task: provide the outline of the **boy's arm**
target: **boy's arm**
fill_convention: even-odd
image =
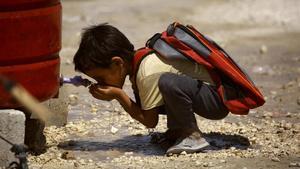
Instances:
[[[148,128],[153,128],[157,125],[158,121],[158,112],[157,108],[155,108],[148,110],[142,110],[141,107],[132,100],[130,98],[123,90],[121,90],[119,95],[120,96],[116,98],[128,114],[130,114],[131,117],[137,120],[147,127]]]
[[[140,106],[130,99],[130,97],[121,89],[116,87],[110,86],[106,86],[92,85],[90,88],[90,92],[93,96],[94,97],[98,99],[111,101],[109,100],[115,99],[119,102],[127,113],[133,118],[137,120],[148,128],[153,128],[157,125],[158,121],[158,112],[156,108],[155,108],[148,110],[142,110]]]

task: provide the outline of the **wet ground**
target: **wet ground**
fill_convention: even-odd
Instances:
[[[90,96],[87,89],[80,87],[64,86],[70,95],[70,108],[68,123],[65,127],[48,127],[45,132],[49,147],[47,153],[37,157],[30,156],[30,164],[32,168],[224,168],[228,169],[253,168],[300,168],[300,128],[299,124],[300,120],[300,22],[300,1],[294,0],[246,0],[242,1],[234,0],[214,0],[208,1],[200,0],[176,1],[166,0],[162,2],[157,0],[148,1],[144,0],[134,0],[126,1],[118,0],[104,1],[96,0],[78,1],[64,0],[63,5],[63,47],[61,52],[62,62],[62,73],[66,76],[71,76],[76,74],[73,70],[72,59],[79,42],[81,29],[93,24],[107,22],[118,27],[132,42],[138,48],[143,46],[145,41],[155,33],[164,30],[170,22],[177,21],[193,25],[202,32],[215,40],[225,48],[240,65],[244,67],[264,94],[267,102],[264,106],[251,111],[248,116],[238,116],[230,115],[222,121],[212,121],[197,117],[199,127],[205,134],[212,146],[204,153],[166,157],[163,150],[149,142],[148,130],[129,117],[116,101],[111,102],[98,101]],[[155,132],[163,132],[166,128],[166,118],[162,115]],[[127,80],[123,89],[131,93],[130,84]]]

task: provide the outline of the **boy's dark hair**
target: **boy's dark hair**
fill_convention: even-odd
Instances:
[[[101,67],[102,68],[107,68],[111,63],[111,57],[118,56],[130,62],[132,60],[134,53],[134,47],[123,33],[122,33],[116,28],[106,23],[85,28],[82,34],[81,42],[80,43],[79,48],[74,57],[73,61],[75,65],[75,70],[77,71],[84,72],[93,68]]]

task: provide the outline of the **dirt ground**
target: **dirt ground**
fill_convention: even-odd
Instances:
[[[208,1],[202,0],[175,1],[169,0],[160,1],[156,0],[149,1],[145,0],[112,0],[108,1],[94,0],[79,1],[75,0],[66,0],[62,2],[63,8],[63,47],[60,54],[62,61],[61,68],[63,76],[72,76],[78,73],[73,72],[72,58],[78,46],[82,28],[95,24],[107,22],[117,27],[128,36],[136,48],[142,47],[147,39],[157,32],[162,32],[172,21],[177,21],[187,24],[191,24],[223,46],[242,67],[246,70],[263,93],[266,100],[265,105],[250,112],[248,116],[240,116],[230,115],[221,121],[212,121],[197,117],[199,127],[212,145],[205,153],[189,154],[168,157],[164,155],[164,151],[149,142],[148,130],[129,117],[116,101],[110,102],[99,101],[91,97],[86,88],[69,86],[64,87],[69,93],[69,111],[68,124],[64,127],[48,127],[45,131],[49,148],[46,154],[38,156],[30,156],[30,168],[179,168],[208,168],[237,169],[270,168],[278,169],[293,168],[300,168],[300,114],[300,14],[300,0],[212,0]],[[162,115],[155,132],[163,132],[166,128],[166,118]],[[123,89],[132,94],[130,83],[127,80]]]

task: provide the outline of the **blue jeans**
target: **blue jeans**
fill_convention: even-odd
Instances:
[[[227,116],[229,112],[223,103],[216,90],[213,86],[203,83],[203,82],[184,75],[179,75],[171,73],[164,73],[160,78],[158,84],[161,93],[164,101],[163,109],[167,115],[167,126],[169,129],[178,130],[199,131],[199,129],[195,117],[194,113],[208,119],[217,120],[221,119]]]

